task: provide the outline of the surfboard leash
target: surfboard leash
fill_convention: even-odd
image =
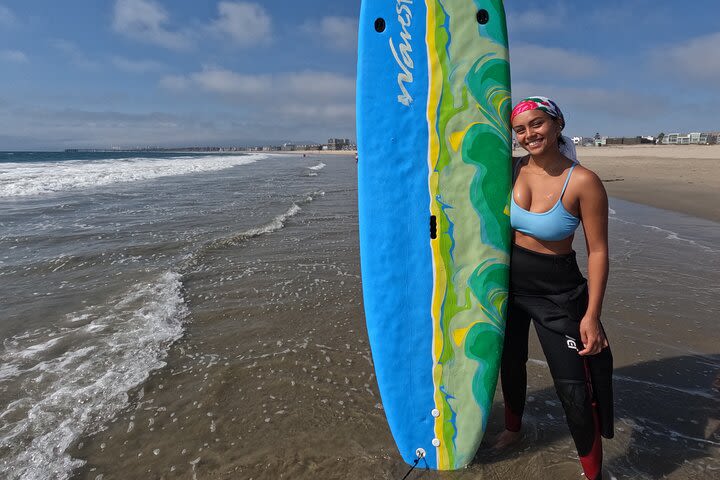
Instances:
[[[416,467],[421,459],[425,457],[425,451],[422,449],[418,449],[416,452],[416,458],[411,468],[410,469],[401,480],[406,480],[407,478],[410,474]]]

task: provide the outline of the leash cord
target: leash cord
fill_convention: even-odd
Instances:
[[[421,458],[422,457],[418,457],[410,469],[405,475],[402,479],[403,480],[407,479],[407,478],[410,474],[415,468],[419,462]]]

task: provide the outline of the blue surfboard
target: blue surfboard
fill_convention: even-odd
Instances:
[[[360,251],[365,315],[378,384],[389,426],[403,460],[412,465],[420,457],[424,466],[442,470],[459,469],[472,461],[485,431],[496,386],[504,332],[510,243],[509,206],[511,174],[510,95],[507,32],[502,0],[363,0],[360,15],[357,103]]]

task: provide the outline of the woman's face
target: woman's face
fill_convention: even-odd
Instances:
[[[523,112],[514,117],[512,121],[512,127],[516,134],[518,143],[532,155],[540,155],[550,151],[559,149],[558,143],[558,139],[560,135],[561,129],[558,121],[543,111],[535,109]]]

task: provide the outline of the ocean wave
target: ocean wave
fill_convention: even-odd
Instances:
[[[278,231],[285,227],[287,221],[292,217],[302,211],[302,206],[311,202],[317,198],[325,195],[325,191],[316,191],[306,195],[302,200],[297,200],[292,203],[285,212],[275,216],[273,219],[266,223],[225,237],[215,239],[206,243],[187,257],[179,269],[184,272],[200,263],[204,255],[211,251],[236,246],[249,239]]]
[[[317,171],[323,169],[326,165],[326,164],[322,162],[317,165],[311,167],[307,167],[311,170]]]
[[[84,461],[73,458],[66,452],[80,436],[94,433],[128,404],[128,392],[146,380],[152,371],[162,367],[169,348],[183,333],[182,323],[188,312],[184,302],[180,275],[174,272],[166,272],[153,283],[137,286],[113,302],[109,312],[98,313],[99,307],[89,307],[87,312],[78,312],[74,315],[82,325],[62,331],[66,338],[52,338],[16,337],[5,342],[0,361],[3,366],[3,383],[8,381],[21,385],[10,385],[21,397],[9,404],[0,415],[0,447],[6,453],[0,468],[2,478],[36,480],[48,478],[48,472],[53,472],[53,478],[68,479],[73,470],[83,465]],[[89,335],[87,326],[98,326]]]
[[[52,193],[147,180],[163,177],[216,171],[253,163],[267,156],[260,154],[251,155],[228,155],[182,156],[157,159],[143,157],[107,160],[77,160],[57,162],[10,163],[0,164],[0,197],[22,197],[48,194]]]
[[[231,236],[214,240],[205,246],[202,250],[211,250],[235,245],[245,240],[265,234],[268,234],[282,229],[285,225],[288,219],[299,213],[302,209],[297,203],[293,202],[289,208],[284,212],[276,216],[268,223],[252,228]]]

